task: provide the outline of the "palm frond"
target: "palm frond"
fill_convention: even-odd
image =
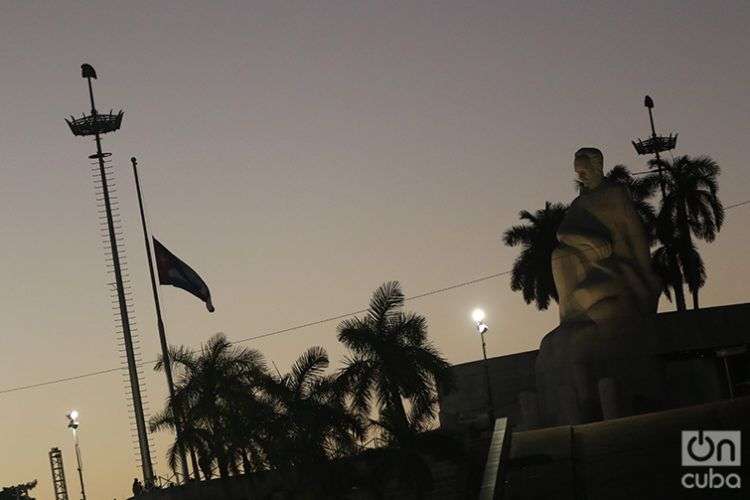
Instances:
[[[350,395],[352,400],[352,406],[360,415],[366,415],[370,413],[372,406],[372,398],[371,387],[378,374],[374,364],[365,359],[360,357],[347,357],[344,360],[342,369],[338,372],[337,381],[340,387],[344,387]]]
[[[387,319],[388,315],[396,309],[402,306],[404,301],[404,295],[401,289],[398,281],[389,281],[379,286],[372,295],[370,302],[368,314],[376,324],[383,324]]]
[[[376,333],[376,325],[369,316],[365,318],[354,317],[343,321],[337,326],[337,339],[349,349],[358,354],[364,355],[371,351],[373,346],[377,344],[378,340]]]
[[[291,378],[296,395],[298,396],[323,373],[329,364],[329,360],[326,350],[319,346],[314,346],[309,348],[296,360],[291,369]]]

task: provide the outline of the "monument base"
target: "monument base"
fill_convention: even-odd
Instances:
[[[598,324],[591,322],[568,323],[561,325],[544,337],[541,343],[535,369],[540,418],[542,426],[577,424],[661,410],[671,407],[667,398],[665,362],[658,354],[658,336],[654,315],[646,317],[631,317]]]

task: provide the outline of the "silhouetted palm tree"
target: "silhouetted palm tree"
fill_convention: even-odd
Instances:
[[[378,464],[373,472],[375,477],[387,478],[394,476],[400,481],[414,486],[418,498],[423,498],[424,493],[432,488],[432,474],[422,455],[442,453],[454,457],[455,443],[424,433],[434,422],[437,406],[437,388],[447,393],[454,385],[450,366],[435,347],[427,340],[427,324],[424,316],[402,312],[404,297],[398,282],[392,281],[382,285],[374,292],[366,315],[362,318],[357,317],[341,322],[338,328],[338,339],[353,352],[353,356],[345,360],[345,366],[340,372],[342,387],[348,388],[353,408],[363,416],[370,417],[373,409],[377,410],[377,419],[370,419],[371,425],[378,430],[386,447],[378,450]]]
[[[175,435],[175,440],[169,447],[167,451],[167,457],[168,465],[176,476],[181,462],[180,447],[182,446],[186,453],[189,454],[193,470],[193,475],[196,480],[200,480],[200,464],[197,456],[205,456],[209,454],[206,447],[207,437],[201,429],[195,426],[195,422],[190,419],[185,419],[185,422],[181,422],[181,431],[179,437]],[[156,432],[162,430],[170,430],[174,432],[176,428],[174,415],[171,406],[167,405],[165,409],[153,415],[149,421],[151,432]],[[204,476],[209,477],[206,473],[204,469]]]
[[[423,316],[402,311],[404,296],[397,281],[390,281],[378,287],[371,298],[367,314],[361,318],[357,317],[343,321],[338,325],[338,340],[353,352],[353,356],[345,360],[345,366],[340,373],[342,383],[350,389],[353,408],[365,417],[369,417],[374,406],[380,415],[388,414],[394,441],[406,440],[418,430],[414,427],[418,420],[421,428],[436,415],[436,396],[438,387],[448,390],[454,385],[449,364],[427,338],[427,322]],[[408,414],[404,404],[405,399],[409,402],[410,409]]]
[[[27,494],[28,492],[37,486],[37,479],[30,482],[8,487],[3,487],[0,491],[0,500],[35,500]]]
[[[554,281],[551,263],[553,251],[558,247],[557,230],[564,217],[568,206],[558,203],[545,202],[545,209],[538,210],[533,214],[525,210],[519,213],[520,219],[529,223],[513,226],[503,234],[503,242],[509,246],[521,245],[524,249],[514,263],[511,276],[511,290],[521,292],[526,303],[535,302],[538,309],[543,310],[547,309],[550,303],[550,299],[559,300]]]
[[[329,357],[322,347],[311,347],[296,360],[289,373],[274,378],[268,389],[276,408],[277,416],[271,427],[273,442],[269,450],[269,460],[272,466],[279,468],[310,467],[325,464],[328,460],[352,453],[357,449],[357,443],[364,435],[364,426],[360,418],[351,412],[346,404],[344,391],[340,390],[336,377],[322,373],[329,365]]]
[[[707,156],[692,158],[688,156],[680,156],[671,161],[653,160],[649,163],[654,167],[661,166],[664,176],[666,195],[662,202],[657,219],[657,235],[663,247],[656,251],[654,257],[655,267],[663,272],[668,269],[663,265],[677,265],[679,272],[663,275],[668,284],[676,293],[681,292],[683,280],[692,294],[694,308],[699,308],[698,291],[705,284],[706,276],[705,267],[693,241],[693,237],[709,242],[713,241],[723,225],[724,217],[724,209],[718,197],[718,177],[720,169],[717,163]],[[654,184],[658,183],[658,176],[654,175],[647,180]]]
[[[183,347],[170,349],[170,358],[176,369],[175,395],[174,400],[183,412],[184,431],[180,434],[186,448],[195,452],[205,475],[210,475],[210,466],[215,463],[221,477],[225,479],[241,460],[246,467],[249,455],[257,457],[264,441],[264,430],[261,424],[270,418],[272,411],[264,398],[265,381],[269,378],[262,355],[257,351],[232,345],[223,334],[217,334],[201,347],[200,351],[196,354]],[[168,406],[164,411],[154,416],[150,422],[152,430],[174,429],[174,419]],[[174,470],[177,463],[177,442],[170,449],[168,455],[170,466]],[[158,361],[155,370],[161,369],[163,360]]]
[[[627,187],[633,201],[635,209],[642,221],[648,240],[649,246],[654,245],[656,238],[656,211],[649,202],[658,189],[658,184],[653,183],[649,178],[638,178],[632,175],[626,166],[622,165],[616,165],[605,174],[605,180],[612,182],[621,184]]]

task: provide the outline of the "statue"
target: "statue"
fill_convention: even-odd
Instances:
[[[588,321],[598,323],[615,318],[655,313],[661,288],[658,279],[652,270],[648,243],[642,222],[635,209],[627,187],[605,180],[603,174],[603,156],[600,150],[593,148],[582,148],[575,153],[574,168],[582,185],[581,194],[572,202],[557,232],[560,245],[554,252],[552,258],[553,275],[558,294],[561,324]]]
[[[535,363],[540,419],[550,425],[572,424],[619,417],[662,408],[669,403],[665,392],[663,360],[659,356],[659,335],[655,323],[660,284],[652,269],[645,230],[626,186],[603,179],[603,154],[596,148],[582,148],[575,153],[574,168],[582,185],[580,195],[571,203],[557,231],[559,246],[552,254],[552,270],[559,301],[560,325],[543,337]]]

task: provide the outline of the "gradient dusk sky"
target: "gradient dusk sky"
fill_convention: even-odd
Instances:
[[[722,167],[720,196],[726,206],[750,199],[748,164],[750,5],[747,1],[520,2],[398,1],[11,2],[0,5],[0,229],[0,268],[5,285],[0,292],[0,416],[0,486],[38,479],[33,495],[44,500],[53,498],[47,452],[55,445],[63,450],[71,499],[79,492],[72,441],[64,414],[74,406],[81,412],[81,440],[88,497],[95,499],[125,498],[138,471],[131,440],[123,374],[117,372],[44,387],[8,392],[16,387],[120,366],[87,156],[93,152],[93,142],[72,136],[63,118],[90,110],[80,63],[91,63],[100,75],[93,85],[99,110],[125,109],[122,130],[104,138],[105,149],[113,154],[144,361],[157,357],[158,341],[129,157],[138,156],[150,230],[169,248],[198,271],[211,287],[217,312],[208,315],[203,304],[182,290],[161,287],[169,343],[197,346],[218,331],[236,340],[364,308],[379,283],[398,278],[408,297],[510,269],[519,250],[503,246],[499,235],[518,220],[518,210],[543,208],[545,201],[570,201],[574,196],[572,155],[582,145],[602,148],[608,168],[621,162],[636,171],[645,168],[629,141],[650,133],[643,95],[654,97],[657,130],[679,132],[678,154],[710,154]],[[542,336],[557,325],[557,306],[540,313],[510,290],[507,275],[406,303],[409,309],[426,315],[432,339],[452,363],[476,360],[482,353],[468,314],[478,304],[486,309],[490,326],[488,349],[492,356],[536,349]],[[701,247],[710,275],[700,305],[710,306],[748,301],[749,204],[728,211],[726,225],[713,245]],[[242,344],[259,349],[283,371],[309,345],[328,348],[335,369],[345,353],[335,340],[336,321]],[[163,375],[147,369],[145,383],[152,410],[163,406],[166,389]],[[157,473],[167,475],[165,455],[170,435],[153,435]]]

